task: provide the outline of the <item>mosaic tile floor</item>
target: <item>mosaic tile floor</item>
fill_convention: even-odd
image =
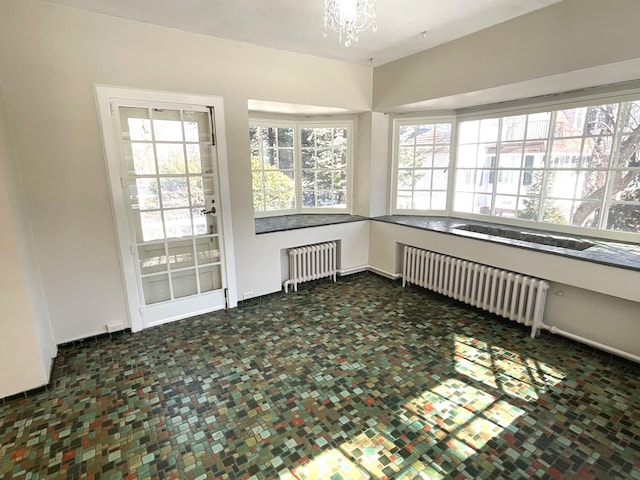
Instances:
[[[52,389],[0,404],[0,478],[174,479],[430,479],[516,479],[521,478],[640,479],[640,366],[548,334],[531,341],[526,328],[468,308],[419,289],[402,289],[397,283],[366,274],[302,286],[299,292],[253,301],[239,308],[129,334],[63,347],[56,361]]]

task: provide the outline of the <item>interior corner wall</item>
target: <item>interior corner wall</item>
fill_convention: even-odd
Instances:
[[[2,270],[0,277],[0,377],[0,398],[47,384],[55,348],[38,270],[30,227],[19,176],[16,171],[15,158],[0,84],[0,263]]]
[[[268,293],[280,288],[280,272],[256,272],[256,265],[280,266],[280,250],[305,234],[293,233],[286,237],[255,236],[250,176],[247,99],[341,108],[353,111],[371,111],[372,68],[235,42],[39,2],[34,0],[4,0],[0,2],[0,74],[30,217],[55,340],[59,343],[106,332],[106,323],[127,321],[125,298],[94,92],[94,84],[220,96],[224,101],[236,273],[238,292]]]
[[[637,20],[640,16],[640,2],[633,0],[563,0],[563,1],[414,55],[375,68],[373,102],[375,111],[390,111],[399,106],[485,91],[511,85],[522,85],[522,88],[509,90],[515,97],[486,99],[483,95],[475,95],[474,100],[476,105],[520,98],[578,88],[637,79],[640,54],[640,37],[637,33]],[[527,92],[524,88],[526,82],[543,79],[539,90]],[[562,76],[574,72],[585,72],[570,77],[572,83]],[[492,94],[503,95],[506,89]]]

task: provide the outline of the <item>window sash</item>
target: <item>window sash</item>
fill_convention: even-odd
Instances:
[[[354,120],[342,120],[333,122],[297,121],[286,122],[266,119],[250,119],[250,128],[293,128],[293,170],[295,206],[290,209],[254,210],[254,217],[261,217],[307,213],[351,213],[351,170],[353,151]],[[328,146],[314,137],[313,145],[302,141],[302,135],[305,130],[318,130],[317,135],[328,134],[327,129],[333,129],[333,134],[343,129],[347,138],[340,142],[332,136],[332,145]],[[314,164],[305,164],[305,159],[310,152]],[[252,168],[252,183],[256,173],[263,173],[260,169]],[[314,178],[314,182],[305,186],[304,182],[310,178]],[[314,199],[315,206],[309,206],[310,197]],[[332,199],[329,205],[322,205],[328,198]],[[254,202],[256,193],[252,191]],[[323,186],[317,182],[324,182]]]
[[[395,214],[431,214],[473,218],[576,233],[580,231],[610,237],[609,215],[615,208],[618,215],[626,208],[626,215],[635,214],[634,208],[638,206],[637,182],[628,187],[627,199],[614,196],[616,177],[640,170],[638,163],[618,165],[621,143],[631,134],[630,127],[625,127],[622,120],[632,107],[636,116],[640,116],[640,101],[637,93],[631,97],[591,99],[587,101],[556,103],[546,108],[535,107],[513,111],[457,115],[457,121],[447,118],[453,125],[448,195],[448,201],[444,210],[397,208],[399,200],[408,196],[409,189],[398,183],[403,170],[399,127],[439,122],[443,118],[429,117],[394,119],[393,155],[391,212]],[[511,219],[499,216],[506,214],[505,202],[514,205],[511,197],[515,197],[516,210],[518,202],[533,199],[541,204],[555,205],[564,209],[568,225],[546,222],[544,210],[540,208],[536,217],[522,221],[516,217]],[[589,206],[582,209],[598,213],[595,223],[576,223],[580,217],[573,215],[582,203]],[[588,196],[589,189],[585,187],[588,176],[601,176],[594,184],[603,193],[594,198]],[[572,181],[577,182],[570,194],[558,187],[549,186],[555,177],[563,177],[564,189]],[[525,188],[534,186],[535,175],[542,176],[539,195],[528,195]],[[614,128],[609,128],[612,122],[603,121],[607,104],[615,115]],[[564,118],[564,128],[558,128],[560,116],[572,110],[576,114],[571,118]],[[517,191],[507,192],[504,187],[517,178],[519,183]],[[464,206],[476,195],[484,208]],[[476,132],[469,132],[469,122],[475,122],[483,126]],[[638,231],[632,230],[613,237],[624,239]],[[519,161],[506,157],[510,148]],[[592,154],[597,147],[606,153]],[[473,186],[483,183],[483,191]]]

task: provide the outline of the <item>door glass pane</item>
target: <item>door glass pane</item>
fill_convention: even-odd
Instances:
[[[164,274],[160,275],[156,275],[149,277],[145,277],[142,279],[145,302],[147,305],[169,300],[171,299],[168,274]]]
[[[186,145],[187,159],[189,173],[195,174],[202,173],[201,145],[196,145],[190,144]]]
[[[145,210],[156,209],[160,208],[157,181],[155,178],[151,179],[147,178],[138,178],[136,181],[137,197],[140,209]]]
[[[211,152],[209,147],[204,145],[199,145],[200,149],[199,153],[202,169],[202,173],[207,174],[213,174],[213,164]]]
[[[198,264],[202,265],[220,262],[219,241],[217,237],[209,237],[209,238],[196,239],[196,247]]]
[[[188,241],[172,242],[168,243],[169,262],[172,269],[177,269],[195,266],[195,263],[193,244],[191,240],[186,240]]]
[[[181,117],[181,112],[177,110],[153,109],[152,112],[154,133],[155,141],[182,141],[183,137]]]
[[[209,142],[211,138],[211,133],[209,129],[209,112],[202,112],[184,111],[183,114],[185,134],[185,141],[190,142]]]
[[[211,233],[215,233],[212,226],[215,221],[215,217],[211,215],[206,215],[202,213],[201,209],[192,209],[193,220],[194,226],[194,235],[205,235]]]
[[[191,201],[191,206],[204,206],[204,194],[203,177],[190,177],[189,182]]]
[[[185,174],[186,170],[183,147],[183,144],[157,144],[156,149],[158,164],[158,169],[160,174]]]
[[[187,186],[187,177],[161,177],[160,182],[163,208],[189,207],[189,192]]]
[[[222,285],[221,269],[219,265],[214,265],[198,269],[200,282],[200,291],[204,292],[221,289]]]
[[[147,108],[131,107],[120,107],[120,120],[122,131],[122,139],[125,140],[151,141],[151,123],[149,119],[149,112]]]
[[[155,161],[153,147],[153,143],[124,143],[125,157],[127,161],[126,169],[129,174],[134,173],[138,175],[152,175],[156,173]]]
[[[177,209],[173,210],[167,210],[163,212],[164,216],[166,233],[166,238],[177,238],[192,235],[191,218],[189,209]]]
[[[179,298],[191,295],[197,294],[196,269],[187,270],[187,271],[173,272],[171,275],[174,298]]]
[[[164,238],[161,213],[158,211],[144,212],[140,212],[137,210],[133,210],[133,218],[136,231],[136,237],[139,241],[146,242],[155,240],[159,240]]]
[[[145,245],[138,246],[138,254],[141,272],[144,276],[144,274],[154,273],[167,270],[167,260],[164,243],[159,244]]]

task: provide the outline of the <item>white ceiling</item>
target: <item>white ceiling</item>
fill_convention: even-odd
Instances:
[[[377,0],[378,32],[367,31],[361,34],[359,42],[347,48],[338,42],[337,34],[332,33],[325,39],[323,35],[323,0],[40,0],[46,2],[177,29],[295,52],[361,64],[368,64],[368,59],[373,57],[373,65],[377,66],[436,46],[555,3],[560,0]]]

